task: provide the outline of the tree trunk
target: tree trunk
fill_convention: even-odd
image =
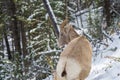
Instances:
[[[15,52],[17,52],[21,55],[22,54],[21,51],[20,41],[20,37],[19,33],[18,24],[16,16],[16,11],[15,2],[14,4],[13,0],[2,0],[3,4],[3,5],[5,9],[3,10],[7,16],[8,18],[9,16],[8,20],[5,21],[8,21],[4,23],[8,25],[7,26],[12,32],[12,35],[14,40]],[[8,24],[8,23],[9,23],[10,24]]]
[[[27,45],[26,41],[27,43],[26,38],[25,29],[23,24],[20,20],[20,25],[21,23],[20,28],[21,37],[22,47],[22,51],[24,59],[25,57],[28,53],[27,54],[27,49],[26,48],[27,46],[26,43]]]
[[[26,41],[27,43],[26,36],[25,32],[26,32],[23,24],[20,20],[19,22],[20,26],[20,30],[21,36],[20,34],[22,45],[22,53],[24,60],[24,71],[27,72],[28,72],[28,68],[30,64],[30,62],[29,61],[25,59],[26,55],[28,55],[28,52],[26,48],[27,47],[26,43],[27,45]]]
[[[11,54],[10,47],[7,36],[6,31],[7,33],[5,26],[3,32],[3,33],[6,46],[8,55],[8,59],[11,60],[12,60],[12,55]]]
[[[111,25],[111,20],[110,7],[110,0],[104,0],[104,7],[103,5],[104,9],[104,16],[106,20],[107,25],[104,29],[106,30],[108,27],[109,26]]]
[[[5,46],[7,50],[8,55],[8,59],[11,60],[12,59],[11,50],[10,52],[10,47],[7,36],[7,28],[8,26],[6,22],[5,21],[5,25],[3,27],[3,34],[5,42],[5,45],[7,46]],[[7,14],[7,10],[6,12],[7,6],[7,1],[4,0],[2,3],[2,11],[1,12],[5,14]]]
[[[20,39],[20,31],[18,27],[18,21],[15,15],[16,15],[16,11],[15,2],[14,4],[13,0],[10,0],[9,4],[8,8],[9,6],[9,11],[8,9],[9,13],[8,13],[11,18],[11,23],[10,21],[11,25],[12,26],[10,26],[13,33],[14,42],[15,48],[15,52],[18,52],[20,56],[22,54],[21,50]]]
[[[16,8],[15,4],[13,0],[7,0],[8,4],[7,3],[8,7],[8,14],[10,17],[10,24],[12,25],[8,26],[11,28],[12,34],[14,41],[15,53],[14,57],[15,55],[15,60],[18,60],[16,61],[17,65],[16,65],[18,69],[17,70],[18,71],[20,72],[17,72],[21,74],[22,77],[23,75],[23,69],[22,71],[23,67],[22,62],[22,56],[21,58],[22,53],[21,48],[20,35],[20,30],[18,29],[20,29],[18,25],[18,21],[16,17]],[[20,71],[19,69],[20,67],[21,69]],[[22,79],[22,78],[21,77],[21,79]]]
[[[20,41],[20,31],[18,27],[18,21],[16,17],[16,9],[15,4],[13,0],[2,0],[2,2],[3,2],[5,6],[5,11],[4,9],[7,18],[8,18],[5,22],[5,23],[9,29],[10,30],[12,31],[12,37],[14,41],[12,42],[14,42],[15,54],[14,56],[13,54],[14,59],[12,60],[16,60],[17,65],[16,65],[18,70],[22,76],[22,71],[23,73],[22,69],[22,65],[21,56],[22,55]],[[21,67],[21,70],[18,69]],[[7,45],[8,47],[8,44]]]
[[[58,39],[59,35],[59,32],[57,22],[54,14],[52,9],[48,0],[42,0],[47,11],[52,22],[55,32],[55,33]]]

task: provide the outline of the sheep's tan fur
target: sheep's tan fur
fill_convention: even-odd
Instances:
[[[77,34],[72,26],[73,25],[71,25],[67,23],[65,25],[65,20],[61,25],[60,29],[61,31],[60,30],[59,44],[62,46],[66,44],[67,44],[67,45],[63,51],[60,56],[59,63],[58,61],[56,72],[54,74],[54,80],[86,80],[84,79],[88,76],[91,69],[92,55],[92,49],[90,43],[84,36],[80,36]],[[64,26],[63,24],[64,22]]]

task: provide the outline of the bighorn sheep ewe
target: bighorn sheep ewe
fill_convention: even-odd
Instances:
[[[84,79],[88,76],[91,69],[92,55],[92,49],[89,41],[83,36],[79,36],[71,25],[67,23],[67,20],[63,21],[60,27],[59,45],[64,46],[66,43],[67,45],[63,51],[60,56],[59,63],[58,61],[56,72],[54,74],[54,80],[86,80]]]

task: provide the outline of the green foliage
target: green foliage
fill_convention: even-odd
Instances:
[[[0,63],[1,64],[0,67],[0,79],[3,80],[12,80],[10,79],[14,80],[18,80],[22,79],[23,75],[22,76],[21,70],[22,68],[18,59],[21,59],[16,56],[13,57],[15,57],[15,61],[13,62],[7,59],[5,59],[1,58]]]
[[[29,61],[29,69],[26,75],[20,74],[23,72],[21,72],[23,68],[21,62],[23,62],[17,53],[15,53],[13,62],[8,60],[9,59],[1,59],[0,63],[2,64],[0,67],[0,79],[5,79],[10,80],[10,79],[14,80],[18,80],[23,78],[30,79],[31,79],[35,77],[40,80],[41,80],[51,74],[52,70],[55,66],[53,63],[54,58],[51,57],[53,57],[57,54],[55,53],[53,53],[49,55],[46,55],[40,54],[40,52],[47,51],[55,49],[58,49],[56,43],[57,43],[56,39],[54,35],[53,27],[46,11],[42,2],[42,0],[14,0],[15,4],[17,9],[16,14],[17,19],[23,22],[26,29],[27,39],[27,48],[29,52],[29,53],[24,60],[25,61]],[[65,11],[64,5],[65,5],[62,1],[58,0],[50,0],[50,3],[57,18],[60,22],[60,19],[65,18],[64,15],[66,14],[62,13]],[[2,17],[1,20],[1,25],[10,20],[10,17],[4,14],[1,14],[0,17]],[[39,54],[41,55],[38,55]]]
[[[29,53],[32,55],[30,56],[31,64],[32,64],[29,71],[31,71],[26,75],[28,76],[32,75],[32,76],[28,78],[32,78],[36,75],[32,74],[35,73],[37,74],[36,78],[41,80],[42,79],[46,77],[51,74],[51,73],[53,69],[51,69],[51,65],[52,67],[53,65],[55,70],[56,61],[55,63],[54,60],[56,58],[51,58],[52,56],[56,56],[56,54],[55,53],[51,53],[51,55],[37,55],[35,54],[40,54],[40,52],[52,50],[56,49],[57,51],[58,47],[56,43],[57,43],[57,41],[54,33],[52,24],[45,9],[43,4],[41,3],[40,3],[38,8],[34,9],[32,14],[29,15],[29,16],[31,15],[31,19],[29,20],[32,24],[29,25],[29,27],[27,27],[28,32],[27,33],[29,37],[28,45]],[[54,13],[55,11],[56,18],[57,16],[59,20],[64,14],[63,14],[61,9],[59,9],[64,7],[60,7],[61,5],[56,1],[52,1],[49,3],[51,3]],[[49,63],[49,61],[51,61],[54,63]],[[47,59],[48,56],[51,59]],[[60,0],[59,3],[60,1],[62,5],[62,3]],[[37,70],[39,71],[36,71]]]
[[[101,26],[102,22],[101,23],[102,19],[102,13],[100,11],[96,10],[94,12],[93,11],[91,15],[91,11],[89,12],[88,21],[90,27],[89,32],[92,36],[94,38],[100,40],[98,39],[102,40],[103,38],[101,30],[102,28],[101,29],[102,24]],[[94,16],[94,17],[93,18],[93,16]]]
[[[55,69],[56,65],[56,61],[59,60],[53,57],[59,54],[55,53],[57,52],[53,52],[47,55],[41,54],[39,53],[42,52],[53,50],[57,50],[59,49],[57,45],[57,40],[54,33],[53,27],[46,10],[44,7],[42,0],[14,0],[14,2],[16,6],[16,15],[15,15],[18,21],[20,21],[24,24],[21,24],[24,26],[27,40],[27,48],[26,48],[29,54],[24,57],[26,58],[24,58],[16,53],[11,54],[14,58],[14,60],[2,59],[0,61],[2,65],[0,66],[0,70],[3,70],[1,71],[0,72],[0,79],[4,79],[8,80],[12,79],[13,80],[18,80],[22,79],[25,80],[34,78],[41,80],[51,74],[53,69]],[[65,17],[63,12],[64,12],[65,9],[64,6],[65,5],[63,1],[59,0],[55,1],[54,0],[50,0],[50,3],[57,18],[57,19],[59,22]],[[1,23],[0,24],[0,28],[3,28],[2,26],[5,26],[6,22],[11,20],[10,16],[7,15],[0,12],[0,18]],[[29,63],[27,69],[28,67],[28,73],[27,71],[25,76],[24,73],[26,73],[22,70],[24,70],[24,61],[28,61]],[[12,35],[12,33],[10,33],[9,26],[7,26],[7,35]],[[1,32],[0,38],[3,35]],[[0,6],[0,10],[1,12],[1,8]],[[3,38],[3,37],[1,38],[2,40]],[[1,45],[0,47],[2,47]],[[13,52],[12,50],[11,52]],[[3,29],[0,29],[1,30]]]
[[[94,6],[97,7],[97,8],[102,6],[103,4],[103,0],[94,0]]]

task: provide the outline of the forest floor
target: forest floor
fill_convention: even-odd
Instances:
[[[102,48],[101,51],[96,52],[98,53],[99,54],[95,56],[94,54],[93,59],[93,60],[91,72],[89,76],[86,80],[120,80],[120,36],[116,34],[113,34],[111,37],[113,38],[113,42],[108,42],[108,47],[106,48]]]

